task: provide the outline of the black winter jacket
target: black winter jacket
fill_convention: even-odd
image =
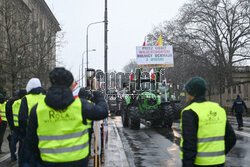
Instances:
[[[88,157],[84,159],[78,161],[61,163],[53,163],[41,161],[40,154],[38,147],[38,137],[36,133],[37,127],[38,127],[37,116],[36,112],[37,104],[36,106],[32,108],[31,113],[29,119],[29,123],[27,133],[27,143],[30,143],[31,148],[29,148],[36,157],[42,164],[43,165],[47,167],[81,167],[87,167],[88,161]],[[86,100],[85,99],[81,99],[82,105],[82,110],[83,124],[87,124],[86,120],[87,118],[91,120],[100,120],[105,118],[108,116],[108,112],[106,102],[103,96],[100,92],[96,92],[95,97],[95,101],[93,101],[97,104],[90,103]],[[71,91],[68,87],[60,86],[52,86],[48,91],[47,95],[45,99],[45,103],[49,106],[56,110],[60,109],[64,109],[68,107],[75,99]]]
[[[233,104],[232,108],[232,112],[235,110],[236,113],[243,113],[243,107],[247,113],[247,108],[245,102],[239,97],[237,97]]]
[[[183,143],[183,159],[182,161],[183,167],[199,167],[196,165],[194,165],[195,158],[197,153],[197,141],[198,121],[198,117],[196,113],[192,110],[184,110],[182,116],[182,136],[184,140]],[[236,141],[236,136],[232,127],[228,121],[227,122],[226,126],[225,139],[225,153],[227,154],[232,148],[235,145]],[[206,101],[205,98],[194,98],[191,103],[194,102],[202,102]],[[210,167],[221,167],[225,165],[223,164],[220,164],[216,165],[208,166]]]
[[[12,106],[14,102],[18,99],[17,97],[14,97],[10,98],[6,104],[6,117],[11,130],[13,130],[17,131],[17,127],[14,126],[13,115]]]

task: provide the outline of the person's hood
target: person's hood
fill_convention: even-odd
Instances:
[[[73,96],[72,92],[69,87],[63,86],[53,85],[55,86],[50,87],[47,93],[45,100],[46,104],[56,110],[61,110],[66,108],[76,99]]]
[[[31,90],[35,88],[41,87],[41,83],[39,79],[37,78],[31,78],[28,82],[26,86],[26,89],[27,93],[30,93]]]
[[[36,87],[38,88],[34,88],[31,90],[30,91],[28,94],[46,94],[45,90],[41,87]]]

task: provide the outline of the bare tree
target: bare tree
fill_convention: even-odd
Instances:
[[[202,76],[202,74],[206,74],[205,77],[210,85],[209,86],[210,88],[214,87],[218,88],[218,93],[223,93],[225,86],[232,86],[232,72],[235,66],[241,62],[250,59],[249,53],[250,47],[250,29],[249,22],[250,18],[249,13],[249,7],[248,0],[239,0],[232,2],[229,0],[194,0],[184,5],[181,10],[180,16],[177,20],[171,21],[167,21],[157,27],[155,27],[152,33],[148,34],[149,44],[154,44],[156,41],[159,34],[162,34],[165,44],[172,44],[174,47],[174,52],[176,56],[183,57],[183,65],[179,64],[179,67],[186,70],[179,70],[179,73],[186,73],[186,76],[190,74]],[[209,93],[216,93],[210,90]]]
[[[135,72],[135,70],[137,67],[137,63],[135,59],[131,59],[129,63],[128,64],[124,66],[123,71],[128,73],[133,72]]]
[[[21,1],[15,0],[10,1],[8,0],[1,0],[0,13],[1,18],[0,21],[0,28],[2,35],[0,42],[0,57],[1,55],[0,63],[2,66],[3,73],[8,83],[7,87],[13,92],[17,87],[17,79],[21,77],[16,74],[20,71],[26,67],[25,64],[26,55],[28,55],[30,51],[28,49],[31,42],[30,35],[28,31],[30,29],[29,24],[29,15],[30,11]]]
[[[209,61],[211,65],[215,66],[219,75],[225,79],[229,85],[232,84],[232,74],[233,66],[242,61],[250,59],[249,53],[250,49],[250,28],[249,23],[250,17],[248,11],[248,0],[239,0],[233,3],[229,0],[211,0],[207,1],[201,0],[194,0],[193,3],[185,5],[182,11],[181,23],[186,29],[186,35],[194,42],[199,43],[199,52],[201,56],[205,56]]]
[[[63,38],[63,33],[56,35],[57,31],[60,30],[51,20],[44,21],[43,19],[34,17],[34,11],[30,11],[30,10],[23,1],[15,0],[1,0],[0,9],[0,31],[3,36],[0,40],[0,63],[2,71],[5,75],[6,81],[6,87],[10,92],[25,85],[27,81],[30,77],[37,77],[41,79],[44,87],[48,87],[48,74],[51,69],[55,67],[56,63],[56,57],[55,53],[56,47],[61,46]]]
[[[56,65],[56,48],[61,47],[63,41],[64,33],[60,33],[56,34],[57,30],[58,29],[51,24],[46,26],[46,28],[41,30],[37,27],[33,28],[32,35],[34,39],[35,39],[33,43],[35,47],[34,48],[33,53],[34,55],[29,57],[29,65],[31,68],[30,70],[32,75],[36,76],[42,80],[45,88],[48,88],[49,78],[49,73]]]

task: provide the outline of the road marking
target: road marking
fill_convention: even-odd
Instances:
[[[249,137],[250,139],[250,134],[244,132],[236,131],[234,132],[237,134],[242,135],[246,137]]]
[[[9,158],[10,158],[10,153],[7,154],[1,158],[0,157],[0,162],[2,162]]]

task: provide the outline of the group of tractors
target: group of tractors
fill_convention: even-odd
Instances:
[[[179,93],[177,97],[175,92],[171,91],[171,85],[164,83],[160,81],[160,69],[156,69],[155,78],[151,80],[150,76],[143,75],[142,69],[136,69],[135,76],[133,80],[128,83],[124,83],[124,89],[120,91],[115,89],[108,91],[107,99],[111,113],[115,115],[121,115],[123,127],[128,127],[131,129],[140,129],[140,122],[148,126],[157,127],[162,127],[171,128],[173,121],[180,118],[180,114],[182,109],[181,98],[182,98]]]

